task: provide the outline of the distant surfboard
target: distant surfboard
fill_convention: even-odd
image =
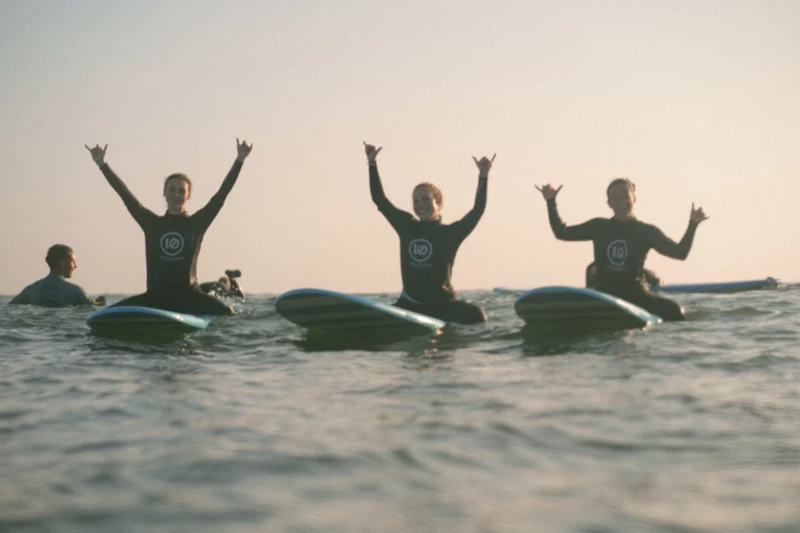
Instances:
[[[688,284],[651,285],[650,290],[654,292],[669,293],[714,293],[718,294],[733,293],[756,290],[775,289],[779,287],[779,282],[775,278],[769,277],[764,279],[728,282]],[[525,292],[530,289],[523,289],[501,286],[493,288],[494,292],[503,293],[520,293]]]
[[[438,332],[445,324],[443,321],[355,295],[324,290],[307,288],[293,290],[280,295],[275,303],[276,311],[286,319],[300,326],[314,331],[337,332],[364,332],[362,333],[389,332],[415,334],[429,334]]]
[[[190,332],[206,328],[212,319],[210,315],[193,315],[140,306],[117,306],[99,310],[89,315],[87,319],[87,323],[94,333],[107,333],[154,335]]]
[[[776,279],[770,277],[762,280],[752,280],[732,282],[711,283],[697,284],[680,284],[656,286],[651,286],[651,290],[655,292],[668,293],[711,293],[716,294],[735,293],[754,290],[777,289],[779,284]]]
[[[662,322],[661,318],[635,305],[610,295],[589,289],[559,286],[551,286],[536,289],[526,292],[518,297],[514,304],[516,314],[525,321],[527,326],[541,329],[566,331],[573,330],[609,330],[642,328]]]

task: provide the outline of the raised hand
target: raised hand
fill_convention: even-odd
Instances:
[[[368,144],[364,141],[365,151],[366,155],[369,163],[375,163],[377,155],[382,150],[382,146],[376,149],[375,146]]]
[[[248,145],[245,140],[239,141],[239,138],[237,138],[237,161],[243,162],[250,153],[252,149],[253,144]]]
[[[108,145],[107,144],[102,148],[97,144],[94,148],[89,148],[88,145],[85,145],[86,148],[90,153],[94,161],[98,166],[102,166],[104,163],[104,159]]]
[[[692,203],[692,209],[690,217],[691,222],[698,224],[708,219],[709,217],[705,215],[702,207],[695,209],[694,203]]]
[[[495,153],[491,159],[484,157],[479,160],[473,156],[473,159],[479,169],[479,176],[488,176],[489,171],[491,168],[494,160],[496,156]]]
[[[563,185],[559,186],[556,190],[549,184],[547,184],[542,187],[535,186],[537,190],[541,192],[545,200],[555,199],[557,195],[563,186]]]

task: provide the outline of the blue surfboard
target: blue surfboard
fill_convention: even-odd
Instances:
[[[383,332],[417,334],[422,335],[436,333],[445,325],[443,321],[417,313],[355,295],[319,289],[307,288],[293,290],[280,295],[275,302],[276,311],[286,319],[311,331],[338,332],[359,332],[368,333]]]
[[[775,278],[769,277],[764,279],[727,282],[684,284],[650,285],[650,290],[654,292],[669,293],[694,293],[727,294],[747,291],[775,289],[779,287],[779,282]],[[503,293],[520,293],[525,292],[530,289],[523,289],[501,286],[493,288],[494,292]]]
[[[751,280],[731,282],[693,284],[676,284],[657,286],[651,286],[651,290],[655,292],[668,293],[701,293],[718,294],[735,293],[756,290],[774,289],[778,288],[778,281],[773,278],[769,277],[761,280]]]
[[[612,330],[642,328],[663,322],[661,318],[641,308],[623,300],[595,290],[561,286],[549,286],[527,291],[518,297],[514,304],[515,313],[523,319],[528,327],[549,330]]]
[[[206,328],[212,319],[211,315],[194,315],[140,306],[117,306],[99,310],[89,315],[87,319],[88,326],[96,333],[108,333],[152,335],[179,333],[195,331]]]

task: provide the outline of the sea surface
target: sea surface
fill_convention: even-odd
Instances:
[[[207,330],[176,339],[118,339],[92,336],[85,321],[92,308],[52,309],[5,305],[10,297],[0,297],[0,532],[482,532],[680,533],[697,532],[800,532],[800,284],[779,289],[727,295],[674,295],[687,311],[687,320],[635,331],[553,338],[526,335],[513,310],[514,293],[464,292],[461,297],[484,306],[491,319],[484,325],[448,327],[437,337],[371,345],[310,343],[303,330],[276,315],[273,295],[251,295],[235,316],[215,318]],[[390,303],[394,294],[369,295]]]

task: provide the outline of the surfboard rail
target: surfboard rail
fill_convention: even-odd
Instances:
[[[590,289],[562,286],[548,286],[527,291],[520,295],[513,304],[517,315],[524,320],[527,326],[551,330],[594,330],[639,329],[663,322],[661,318],[629,302],[601,292]]]
[[[87,324],[93,332],[108,333],[155,335],[167,333],[198,331],[206,328],[213,317],[209,315],[194,315],[141,306],[113,306],[91,313],[87,318]]]
[[[300,288],[283,293],[275,300],[275,307],[278,313],[286,319],[309,330],[326,331],[415,331],[428,334],[438,332],[446,323],[437,319],[353,294],[314,288]]]

